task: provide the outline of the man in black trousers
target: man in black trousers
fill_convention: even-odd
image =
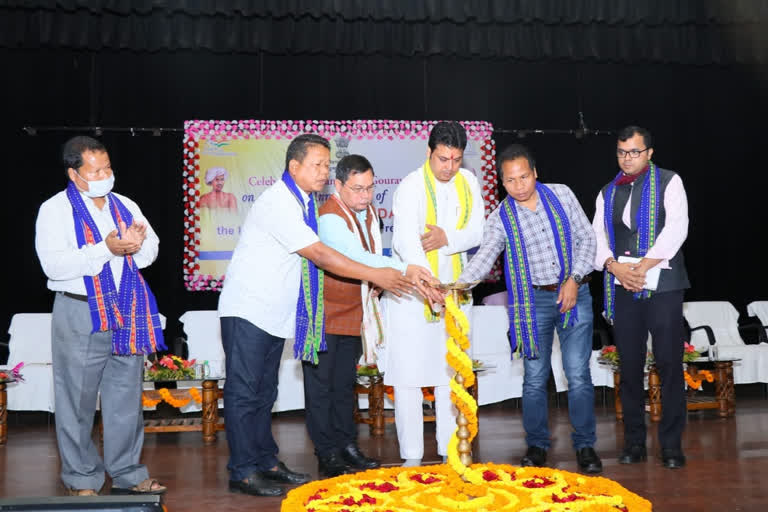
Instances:
[[[625,447],[619,458],[619,463],[628,464],[646,460],[645,392],[643,383],[647,338],[650,331],[655,364],[662,382],[662,419],[658,429],[662,460],[665,467],[675,469],[685,465],[681,439],[686,420],[686,406],[682,363],[683,359],[682,308],[684,290],[690,287],[681,247],[687,236],[688,222],[687,198],[680,176],[674,172],[659,168],[652,162],[653,149],[650,132],[638,126],[629,126],[619,131],[616,153],[620,170],[616,177],[602,189],[596,200],[596,212],[593,222],[597,240],[596,268],[605,270],[604,277],[605,310],[608,320],[613,322],[621,376],[621,399],[624,411]]]

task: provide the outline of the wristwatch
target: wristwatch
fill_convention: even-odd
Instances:
[[[579,274],[572,274],[571,277],[577,284],[577,285],[581,285],[583,283],[584,277]]]

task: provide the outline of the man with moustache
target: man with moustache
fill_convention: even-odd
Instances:
[[[354,420],[356,366],[365,343],[367,361],[373,363],[375,359],[374,349],[383,339],[378,300],[379,289],[371,286],[369,282],[344,278],[328,272],[324,278],[325,322],[327,352],[318,353],[318,364],[305,361],[303,365],[307,428],[314,444],[321,476],[331,477],[348,472],[379,467],[379,462],[364,455],[357,446],[357,426]],[[318,234],[322,242],[353,260],[374,267],[391,267],[408,274],[415,271],[429,273],[425,269],[403,263],[393,258],[382,256],[382,243],[379,227],[379,219],[371,203],[374,193],[374,173],[370,162],[363,156],[354,154],[343,157],[336,166],[335,192],[319,210]]]
[[[477,180],[471,171],[460,168],[467,141],[466,131],[459,122],[437,122],[429,136],[426,162],[402,180],[395,192],[393,200],[394,225],[392,242],[393,252],[400,260],[429,268],[442,283],[455,282],[467,261],[467,251],[480,243],[484,218],[484,203]],[[401,456],[407,466],[420,465],[424,451],[422,386],[434,386],[436,423],[437,453],[446,458],[448,443],[455,428],[455,413],[451,403],[449,383],[453,373],[445,360],[447,335],[443,315],[421,296],[405,295],[396,298],[385,294],[386,330],[387,340],[384,361],[384,384],[394,386],[395,417]],[[471,298],[467,292],[460,302],[466,313],[471,306]]]
[[[499,154],[498,163],[500,178],[508,195],[487,219],[481,246],[458,280],[471,282],[482,278],[488,273],[499,254],[505,250],[505,272],[508,296],[510,333],[513,356],[524,356],[523,421],[528,448],[520,466],[544,466],[551,440],[548,424],[547,384],[551,366],[551,353],[555,328],[559,337],[565,374],[568,380],[568,400],[570,421],[573,428],[572,442],[580,469],[588,473],[601,473],[602,464],[593,447],[596,440],[593,386],[589,366],[592,347],[593,314],[589,287],[583,285],[592,269],[595,251],[595,237],[586,215],[571,190],[566,185],[538,183],[534,157],[523,145],[513,144]]]
[[[61,478],[70,495],[95,496],[105,481],[104,470],[112,477],[112,494],[163,494],[167,488],[149,476],[146,466],[139,463],[144,437],[144,430],[141,400],[144,355],[166,349],[156,301],[139,269],[149,266],[157,258],[159,240],[136,203],[112,190],[115,180],[108,152],[101,142],[86,136],[76,136],[65,142],[62,157],[68,179],[68,187],[42,204],[36,222],[35,248],[48,281],[48,288],[55,292],[51,332],[56,419],[56,433],[61,465]],[[91,434],[99,393],[104,431],[103,461]]]
[[[650,331],[655,364],[661,378],[662,417],[658,430],[663,466],[673,469],[686,465],[681,442],[687,414],[682,367],[683,359],[683,318],[682,307],[684,292],[690,286],[681,248],[687,236],[688,224],[688,210],[686,193],[679,175],[669,170],[658,168],[651,160],[654,151],[649,130],[636,126],[628,126],[619,131],[616,151],[620,172],[601,191],[597,198],[593,228],[597,237],[596,269],[604,269],[604,294],[606,318],[613,322],[616,346],[620,355],[621,399],[624,410],[625,447],[618,461],[623,464],[638,463],[647,459],[646,442],[644,372],[648,335]],[[647,272],[653,268],[660,268],[657,286],[651,291],[646,282]],[[636,261],[618,262],[621,256],[635,257]]]
[[[242,227],[241,235],[232,257],[220,298],[218,311],[226,360],[226,381],[224,391],[226,432],[230,451],[228,467],[230,474],[229,491],[262,496],[281,496],[285,491],[275,483],[301,484],[309,481],[309,475],[292,471],[277,459],[278,448],[271,432],[271,410],[277,395],[279,365],[285,339],[295,337],[294,352],[297,358],[317,364],[319,352],[326,350],[322,293],[325,269],[343,277],[366,280],[395,293],[409,292],[414,288],[426,290],[421,280],[432,280],[428,273],[415,271],[407,276],[393,268],[372,268],[351,260],[320,242],[317,234],[318,212],[315,194],[323,189],[328,179],[330,164],[330,143],[325,139],[315,134],[302,134],[289,143],[282,179],[264,191],[254,203]]]

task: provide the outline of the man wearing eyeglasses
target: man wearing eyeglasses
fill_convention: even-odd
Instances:
[[[394,226],[392,244],[394,253],[403,261],[428,267],[443,284],[455,282],[467,261],[467,251],[480,244],[484,222],[484,203],[477,180],[471,171],[461,168],[467,137],[464,127],[457,121],[438,122],[431,131],[428,142],[427,158],[423,165],[406,176],[399,184],[393,198]],[[422,298],[412,295],[397,297],[386,294],[386,349],[384,359],[384,384],[394,386],[395,418],[401,457],[407,466],[420,465],[424,451],[422,387],[434,386],[437,447],[437,454],[446,457],[448,443],[455,428],[455,414],[451,404],[449,383],[453,373],[445,361],[447,335],[443,315]],[[465,313],[471,308],[471,297],[467,294],[460,302]]]
[[[324,284],[326,351],[318,353],[318,363],[303,362],[306,417],[307,427],[318,457],[320,474],[327,477],[379,467],[380,462],[364,455],[357,445],[357,428],[354,419],[356,368],[362,349],[361,330],[364,337],[367,362],[375,362],[373,351],[382,338],[378,298],[381,289],[372,287],[369,282],[343,278],[327,271]],[[434,280],[431,274],[426,268],[406,264],[396,259],[383,256],[379,220],[371,203],[374,193],[374,174],[372,166],[364,156],[354,154],[343,157],[336,166],[335,192],[319,210],[318,235],[322,242],[353,260],[371,267],[391,267],[401,271],[412,280]]]
[[[682,367],[683,358],[682,307],[684,290],[690,287],[681,249],[687,236],[688,224],[687,198],[681,178],[674,172],[657,167],[651,159],[654,153],[650,132],[638,126],[627,126],[619,132],[616,152],[620,171],[598,194],[593,225],[597,240],[595,268],[604,271],[604,301],[606,318],[613,322],[616,346],[619,353],[621,378],[620,391],[624,414],[624,449],[619,458],[621,464],[630,464],[647,460],[643,381],[648,333],[651,334],[654,359],[662,381],[662,418],[658,431],[663,465],[668,468],[680,468],[686,464],[680,440],[687,419]]]

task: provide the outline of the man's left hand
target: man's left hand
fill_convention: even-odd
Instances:
[[[444,230],[438,226],[434,225],[426,224],[426,227],[429,231],[421,235],[422,247],[425,253],[438,249],[449,244]]]
[[[147,225],[141,222],[134,222],[130,227],[126,228],[125,223],[121,221],[120,224],[120,228],[122,239],[132,243],[133,247],[129,252],[129,254],[133,254],[139,251],[146,237]]]
[[[560,313],[565,313],[571,310],[576,304],[579,285],[570,277],[561,287],[558,295],[557,302],[560,306]]]

